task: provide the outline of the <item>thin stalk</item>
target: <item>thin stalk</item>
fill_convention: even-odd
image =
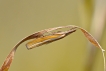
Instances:
[[[92,20],[91,28],[90,31],[93,36],[100,42],[101,42],[102,37],[104,29],[106,17],[106,4],[105,6],[106,2],[105,0],[95,0],[94,4],[95,2],[94,12]],[[89,48],[89,53],[85,67],[85,71],[93,71],[93,69],[97,55],[98,52],[95,48],[95,47],[90,44],[87,46],[91,48]],[[105,68],[104,70],[106,70]]]

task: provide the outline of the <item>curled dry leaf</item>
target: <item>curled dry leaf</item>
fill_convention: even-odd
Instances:
[[[9,68],[11,64],[14,57],[15,52],[19,45],[24,42],[28,40],[32,40],[30,41],[26,44],[27,49],[31,49],[35,47],[42,46],[40,45],[48,44],[55,41],[59,40],[65,37],[74,32],[78,29],[80,29],[84,34],[89,41],[93,44],[101,49],[102,51],[104,62],[104,71],[105,69],[105,60],[104,51],[97,41],[96,42],[96,38],[95,40],[91,35],[92,34],[90,34],[85,30],[77,26],[69,25],[67,26],[63,26],[52,28],[47,29],[39,31],[26,37],[20,41],[20,42],[15,45],[7,57],[2,66],[0,69],[0,71],[8,71]],[[69,29],[64,31],[63,30],[61,30],[65,28]]]

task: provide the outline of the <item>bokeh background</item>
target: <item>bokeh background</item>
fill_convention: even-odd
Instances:
[[[106,31],[105,27],[106,21],[106,0],[0,0],[0,66],[1,66],[4,60],[10,51],[17,42],[23,38],[37,31],[53,27],[71,25],[76,25],[81,27],[85,29],[91,33],[100,43],[102,47],[106,50]],[[103,71],[103,63],[102,54],[100,50],[100,49],[93,47],[84,36],[81,31],[78,31],[61,40],[52,43],[47,45],[41,46],[37,48],[31,50],[27,50],[24,43],[20,45],[15,55],[15,57],[9,71]]]

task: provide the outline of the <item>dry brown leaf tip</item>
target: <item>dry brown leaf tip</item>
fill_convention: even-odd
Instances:
[[[9,68],[12,62],[14,55],[14,51],[11,51],[9,55],[7,57],[5,61],[0,69],[0,71],[8,71]]]

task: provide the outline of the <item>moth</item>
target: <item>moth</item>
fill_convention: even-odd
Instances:
[[[42,37],[36,38],[35,39],[31,41],[26,44],[27,49],[31,49],[35,47],[42,46],[40,45],[48,44],[55,41],[63,38],[76,31],[75,27],[74,29],[72,29],[67,31],[61,32],[63,31],[58,31],[54,33],[52,33],[48,35],[42,35]]]

